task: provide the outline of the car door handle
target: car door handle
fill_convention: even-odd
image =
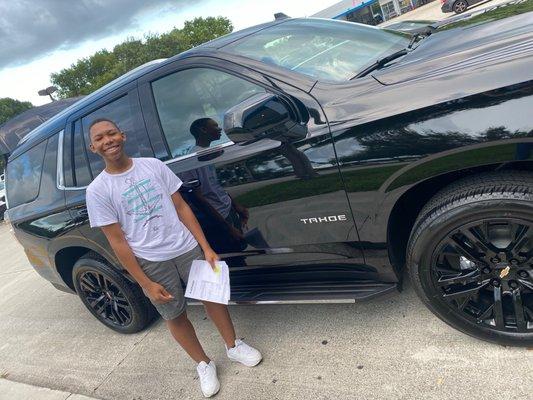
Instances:
[[[183,188],[186,190],[190,190],[195,189],[201,186],[201,182],[197,179],[193,179],[183,183]]]

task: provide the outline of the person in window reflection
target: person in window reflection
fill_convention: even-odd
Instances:
[[[210,164],[180,174],[180,178],[186,183],[198,181],[200,186],[190,189],[190,200],[200,212],[197,216],[204,230],[209,241],[217,252],[226,253],[242,251],[247,245],[243,235],[243,229],[246,225],[249,217],[248,210],[233,200],[219,182],[214,165]],[[222,130],[213,118],[201,118],[194,121],[190,127],[190,131],[195,139],[195,145],[190,152],[197,152],[210,147],[211,143],[220,139]]]

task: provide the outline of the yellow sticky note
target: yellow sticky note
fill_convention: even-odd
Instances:
[[[221,268],[219,264],[215,263],[215,267],[213,271],[216,273],[214,274],[220,274],[221,270]]]

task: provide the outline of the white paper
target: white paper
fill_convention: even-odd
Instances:
[[[230,297],[230,291],[229,270],[227,264],[222,261],[217,261],[215,271],[207,261],[201,260],[194,260],[191,266],[186,289],[185,296],[189,298],[224,304],[228,304]]]

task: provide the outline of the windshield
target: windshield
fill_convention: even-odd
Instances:
[[[410,35],[399,32],[384,30],[370,26],[348,22],[324,19],[296,19],[265,29],[225,46],[223,50],[249,57],[263,62],[277,65],[322,80],[338,82],[348,80],[354,76],[366,66],[387,55],[404,48],[409,44]]]

